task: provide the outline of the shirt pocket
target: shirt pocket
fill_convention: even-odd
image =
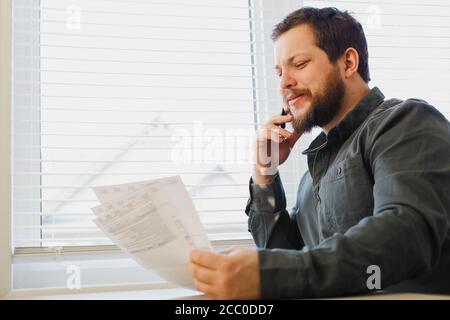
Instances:
[[[319,193],[321,200],[322,209],[330,226],[335,232],[344,233],[351,227],[357,224],[363,218],[372,214],[373,210],[373,187],[370,176],[366,169],[362,160],[360,157],[352,157],[337,162],[330,166],[326,174],[322,179]]]

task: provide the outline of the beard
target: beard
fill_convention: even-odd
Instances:
[[[312,97],[311,104],[303,117],[293,115],[292,128],[298,133],[310,132],[315,127],[321,127],[329,123],[338,113],[341,107],[341,103],[345,93],[345,86],[337,68],[328,75],[322,93],[313,96],[309,90],[308,94]]]

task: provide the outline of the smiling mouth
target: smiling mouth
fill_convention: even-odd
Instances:
[[[288,104],[291,105],[302,99],[304,96],[305,98],[305,94],[299,94],[301,95],[297,95],[293,97],[288,100]]]

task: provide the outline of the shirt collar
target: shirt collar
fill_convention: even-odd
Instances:
[[[327,136],[323,131],[315,138],[307,149],[302,152],[302,154],[307,154],[312,153],[325,146],[330,138],[338,137],[341,141],[345,141],[359,126],[375,108],[383,102],[385,97],[378,87],[374,87],[369,92],[344,118],[338,125],[330,130]]]

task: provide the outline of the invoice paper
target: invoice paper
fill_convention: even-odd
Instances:
[[[211,246],[191,199],[180,177],[176,176],[166,178],[123,184],[97,187],[92,188],[102,205],[92,208],[96,217],[94,223],[120,248],[145,268],[153,271],[171,283],[194,290],[194,283],[191,275],[187,267],[189,250],[193,248],[206,249],[211,250]]]

